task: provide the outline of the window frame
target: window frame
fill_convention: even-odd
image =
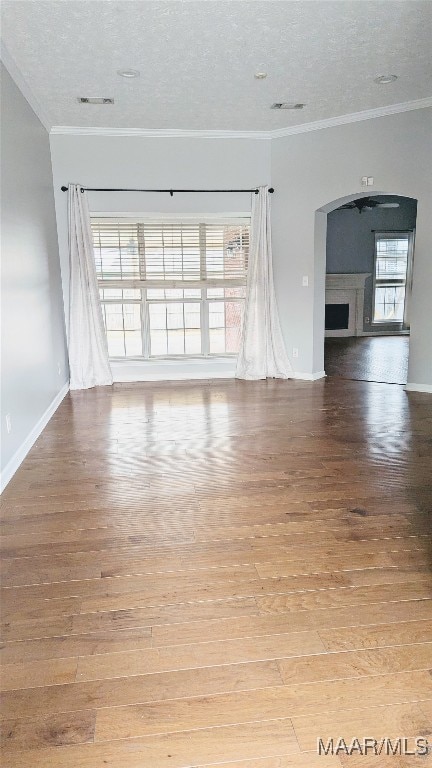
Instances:
[[[176,361],[211,359],[235,359],[238,353],[210,353],[209,312],[210,304],[215,301],[220,301],[244,304],[245,297],[208,297],[207,289],[246,288],[247,266],[244,278],[217,278],[186,280],[164,280],[148,279],[105,280],[97,279],[98,289],[139,289],[142,297],[129,299],[119,298],[100,298],[102,310],[105,304],[140,304],[142,355],[128,356],[109,356],[112,362],[147,362],[167,360]],[[149,305],[159,304],[179,303],[183,304],[192,303],[200,305],[200,313],[201,353],[191,354],[177,354],[151,355],[150,315]],[[172,224],[242,226],[249,228],[249,243],[250,245],[251,213],[190,215],[169,216],[157,214],[148,216],[93,213],[90,218],[92,223],[119,223],[167,225]],[[200,297],[167,298],[148,298],[147,291],[153,289],[165,290],[176,289],[184,290],[193,289],[201,291]],[[201,263],[206,255],[201,250]]]
[[[372,288],[372,302],[371,325],[378,327],[389,326],[398,327],[402,330],[409,330],[409,302],[412,285],[412,278],[415,234],[415,229],[407,229],[405,230],[375,230],[374,235],[373,281]],[[397,239],[401,237],[407,236],[408,245],[407,254],[407,267],[404,279],[377,279],[376,275],[377,257],[377,244],[379,240],[386,239]],[[405,287],[404,308],[402,320],[375,320],[376,290],[379,287]]]

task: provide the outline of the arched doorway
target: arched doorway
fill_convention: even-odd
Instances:
[[[316,211],[316,266],[322,268],[322,312],[324,316],[322,343],[323,368],[329,376],[404,385],[407,381],[410,316],[410,304],[417,205],[415,198],[379,192],[351,195],[331,202]]]

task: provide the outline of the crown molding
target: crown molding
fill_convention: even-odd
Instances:
[[[195,138],[218,139],[244,139],[267,140],[343,125],[424,108],[432,107],[432,96],[423,99],[395,104],[317,121],[305,123],[290,127],[266,131],[193,130],[173,129],[129,129],[98,127],[64,126],[60,125],[52,126],[50,131],[51,135],[105,136],[158,138]]]
[[[50,131],[51,135],[112,136],[158,138],[196,138],[219,139],[260,139],[267,140],[271,138],[271,132],[261,131],[241,131],[219,130],[196,130],[174,129],[127,129],[100,127],[62,126],[53,126]]]
[[[8,71],[11,77],[34,112],[47,131],[50,132],[52,126],[52,122],[32,91],[17,65],[11,56],[2,39],[0,49],[0,57],[2,62]]]
[[[347,114],[319,121],[310,122],[287,128],[278,129],[271,131],[271,138],[276,138],[308,132],[377,118],[401,113],[425,108],[432,107],[432,97],[427,97],[422,99],[390,105],[354,113]]]

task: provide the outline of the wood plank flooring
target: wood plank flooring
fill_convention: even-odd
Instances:
[[[328,378],[314,383],[274,381],[252,383],[228,381],[120,385],[73,393],[65,399],[3,495],[0,548],[2,556],[2,697],[3,765],[8,768],[254,768],[403,768],[432,765],[432,753],[427,757],[317,755],[317,739],[394,738],[432,737],[432,557],[430,520],[432,504],[432,399],[391,385]]]

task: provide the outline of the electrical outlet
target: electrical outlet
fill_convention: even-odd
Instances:
[[[304,287],[308,287],[309,285],[309,279],[307,275],[302,277],[302,286]]]
[[[294,347],[292,352],[293,358],[298,358],[299,354],[299,352],[298,348]]]
[[[7,433],[11,433],[12,429],[12,425],[11,418],[10,414],[7,414],[5,417]]]
[[[365,317],[364,319],[364,323],[367,324],[371,323],[370,322],[370,318],[369,317]]]
[[[61,373],[61,365],[59,361],[57,365],[58,374],[60,377]]]

